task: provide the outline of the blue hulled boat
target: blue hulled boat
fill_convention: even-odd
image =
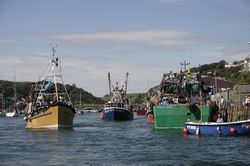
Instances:
[[[183,131],[184,131],[185,134],[194,135],[202,135],[221,136],[227,136],[246,135],[250,135],[250,119],[247,120],[235,122],[222,123],[206,122],[201,123],[197,122],[186,122],[185,125],[186,126]]]
[[[127,96],[127,87],[128,73],[126,73],[125,89],[124,91],[122,86],[122,88],[119,88],[118,83],[116,83],[116,87],[113,87],[113,89],[111,92],[111,84],[110,77],[110,73],[108,73],[109,84],[110,98],[110,102],[109,100],[107,104],[105,104],[104,108],[101,113],[101,119],[104,120],[115,121],[132,120],[133,118],[133,112],[132,108],[129,104],[129,102]]]
[[[133,118],[133,112],[129,110],[124,108],[114,107],[108,107],[104,108],[104,109],[102,113],[102,119],[105,120],[113,121],[117,121],[132,120]]]

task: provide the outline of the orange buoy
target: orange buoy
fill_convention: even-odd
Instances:
[[[237,132],[236,131],[236,129],[234,128],[230,128],[230,132],[233,133]]]
[[[153,114],[148,114],[147,119],[149,123],[154,123],[154,118]]]
[[[189,132],[187,128],[185,127],[183,130],[184,134],[188,134],[188,132]]]

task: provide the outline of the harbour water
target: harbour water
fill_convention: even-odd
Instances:
[[[14,118],[10,118],[0,117],[0,165],[198,165],[250,165],[250,137],[210,137],[184,136],[182,130],[155,130],[152,124],[148,124],[145,117],[135,115],[135,119],[131,121],[121,122],[107,122],[100,120],[99,113],[90,113],[79,116],[76,116],[74,120],[74,127],[71,129],[49,130],[42,130],[26,129],[22,117]]]

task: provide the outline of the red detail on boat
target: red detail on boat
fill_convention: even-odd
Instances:
[[[189,132],[187,128],[184,128],[183,130],[184,134],[188,134],[188,132]]]
[[[233,133],[237,132],[236,131],[236,129],[234,128],[230,128],[230,132]]]
[[[137,115],[144,115],[145,116],[147,112],[147,107],[142,107],[137,110]]]
[[[101,120],[104,120],[105,118],[104,114],[102,112],[101,114]]]

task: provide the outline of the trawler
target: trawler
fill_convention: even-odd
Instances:
[[[110,73],[108,73],[109,87],[110,95],[110,99],[105,105],[103,110],[101,114],[101,118],[102,120],[117,121],[132,120],[133,118],[133,111],[128,99],[127,94],[127,89],[128,73],[126,73],[125,90],[124,89],[119,87],[117,81],[115,88],[114,86],[112,91],[111,88],[111,86]]]
[[[54,56],[56,51],[54,46],[52,49],[53,53],[47,69],[45,74],[43,74],[38,78],[44,78],[32,86],[28,96],[29,103],[27,107],[24,119],[27,123],[27,128],[50,128],[73,127],[73,119],[75,114],[75,110],[73,107],[71,100],[64,83],[61,72],[61,62],[58,58]]]
[[[194,121],[194,122],[202,120],[205,122],[209,122],[214,113],[213,105],[208,103],[209,95],[204,92],[203,87],[202,80],[200,74],[190,72],[190,66],[187,71],[185,66],[184,70],[179,73],[174,73],[172,72],[164,74],[163,75],[160,85],[160,94],[159,98],[153,107],[154,123],[154,127],[157,129],[182,128],[185,126],[185,122],[190,121]],[[201,109],[203,113],[201,115]],[[186,62],[183,64],[187,65]]]

